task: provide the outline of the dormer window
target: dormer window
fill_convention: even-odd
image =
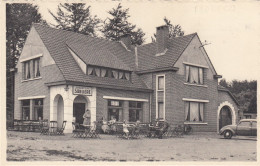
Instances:
[[[187,83],[196,84],[204,84],[203,68],[201,67],[186,65],[186,81]]]
[[[106,77],[110,78],[119,79],[130,80],[130,73],[129,71],[125,71],[116,69],[112,69],[104,67],[100,67],[96,66],[87,65],[87,74],[90,75],[100,77]]]

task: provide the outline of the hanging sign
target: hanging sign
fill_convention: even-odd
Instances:
[[[74,86],[73,89],[73,94],[76,95],[82,95],[91,96],[92,94],[92,92],[91,87],[84,87],[78,86]]]

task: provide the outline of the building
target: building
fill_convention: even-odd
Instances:
[[[14,119],[30,119],[35,120],[40,119],[57,120],[60,126],[63,120],[68,121],[64,132],[72,132],[71,122],[74,120],[81,124],[83,120],[82,116],[87,107],[91,112],[91,122],[102,119],[109,120],[114,117],[119,121],[125,120],[132,122],[139,120],[143,122],[151,122],[158,118],[166,119],[170,124],[190,124],[195,131],[218,131],[220,127],[230,123],[234,124],[238,119],[238,104],[230,92],[223,88],[218,86],[218,78],[222,77],[217,74],[199,38],[196,33],[180,37],[169,39],[169,30],[167,26],[157,27],[157,37],[156,42],[136,47],[132,46],[129,35],[122,36],[121,41],[117,42],[88,36],[72,32],[52,28],[38,24],[33,24],[30,31],[16,67],[15,80],[15,106]]]

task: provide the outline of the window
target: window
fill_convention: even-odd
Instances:
[[[204,79],[203,74],[203,68],[199,67],[192,66],[186,65],[186,82],[194,84],[203,84]]]
[[[34,78],[39,77],[40,77],[40,65],[39,67],[40,62],[40,58],[35,59],[33,60],[33,64]]]
[[[129,103],[129,121],[132,122],[136,122],[137,120],[142,121],[142,102],[136,102],[132,101],[130,102]]]
[[[252,127],[255,128],[257,127],[257,123],[256,122],[252,122]]]
[[[35,99],[34,101],[33,99],[34,105],[33,116],[33,120],[36,120],[43,119],[43,99]]]
[[[239,123],[239,127],[251,127],[251,122],[247,121],[244,121]]]
[[[203,122],[204,104],[205,103],[194,102],[186,101],[185,104],[185,121],[192,122]]]
[[[164,76],[159,76],[158,79],[158,88],[156,89],[160,90],[164,90]]]
[[[22,103],[22,120],[30,120],[30,100],[23,100],[21,101]]]
[[[114,118],[116,118],[116,121],[122,121],[122,106],[123,102],[118,100],[108,100],[108,120],[110,120]]]
[[[37,59],[34,59],[23,62],[23,80],[29,80],[27,79],[37,78],[41,76],[40,69],[40,58],[35,58]]]
[[[90,75],[96,76],[99,77],[106,77],[118,79],[130,80],[130,75],[131,75],[129,71],[124,71],[113,69],[112,69],[101,67],[94,66],[88,65],[87,68],[87,74]]]
[[[164,103],[162,102],[158,102],[158,118],[160,119],[164,119]]]
[[[247,119],[251,119],[251,115],[245,115],[246,120]]]

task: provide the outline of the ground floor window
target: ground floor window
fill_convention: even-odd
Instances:
[[[34,105],[33,116],[33,120],[39,120],[43,119],[43,99],[35,99],[34,101],[33,99]]]
[[[115,118],[117,122],[118,121],[122,121],[122,108],[123,102],[118,100],[108,100],[108,120],[111,120]]]
[[[30,100],[22,100],[22,120],[30,120]]]
[[[138,102],[132,101],[134,102],[129,102],[129,122],[135,122],[139,120],[140,121],[142,121],[142,102]]]
[[[245,115],[246,120],[247,119],[251,119],[251,115]]]
[[[185,121],[194,122],[201,122],[203,121],[204,107],[204,103],[197,102],[193,102],[187,101],[185,103]]]

